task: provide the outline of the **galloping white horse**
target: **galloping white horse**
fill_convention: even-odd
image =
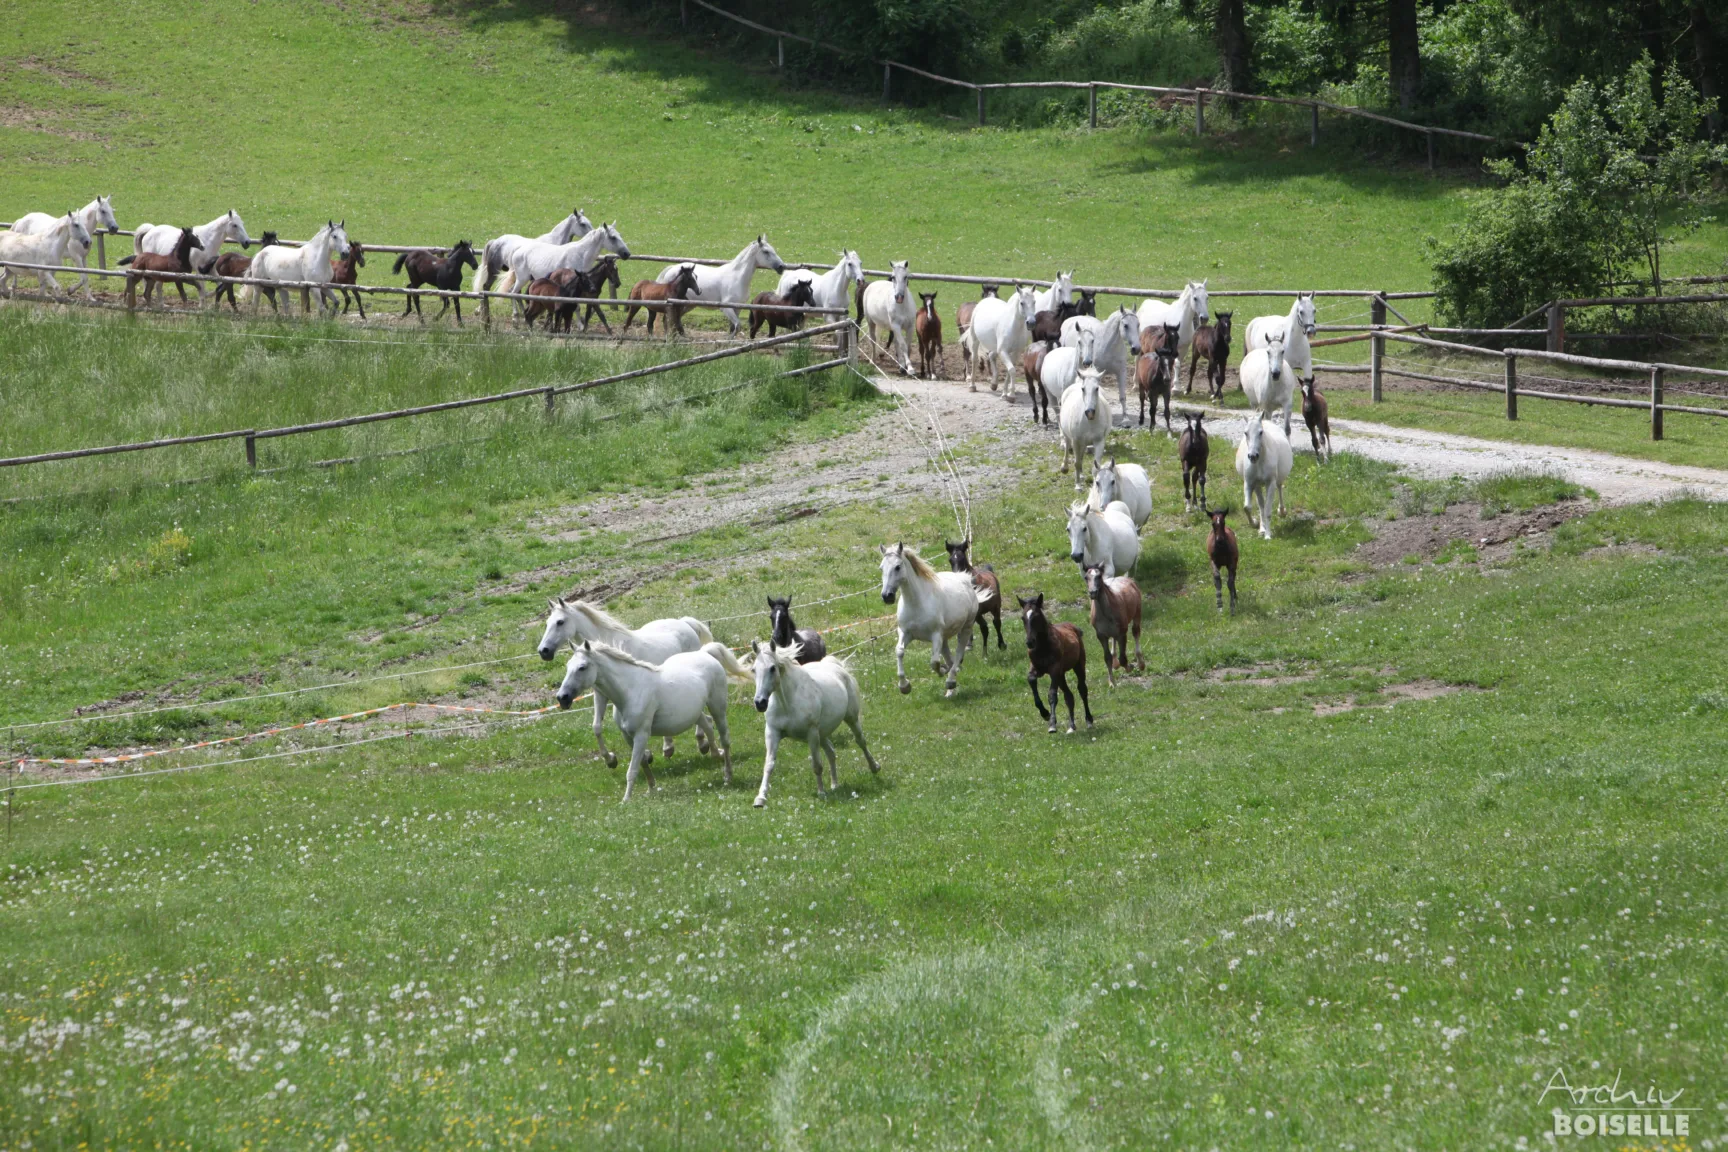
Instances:
[[[1114,502],[1101,511],[1093,508],[1085,501],[1079,501],[1070,506],[1067,522],[1071,559],[1082,566],[1101,565],[1107,577],[1130,573],[1137,560],[1140,547],[1140,540],[1127,506],[1119,502]]]
[[[203,247],[194,250],[190,262],[194,272],[206,273],[220,256],[222,245],[230,241],[240,243],[243,248],[249,248],[252,241],[238,213],[231,209],[220,217],[192,229]],[[154,225],[143,222],[135,230],[133,240],[135,254],[151,253],[172,256],[182,228],[175,225]],[[203,303],[207,290],[202,281],[193,281]],[[257,276],[255,266],[248,276]],[[341,254],[346,255],[345,237]]]
[[[58,219],[50,230],[42,234],[26,234],[9,231],[0,233],[0,260],[23,263],[60,266],[70,251],[81,249],[86,252],[92,242],[92,237],[75,213],[70,212]],[[25,274],[34,274],[45,288],[57,294],[61,289],[52,272],[47,271],[31,272],[5,267],[0,269],[0,287],[10,293],[15,290],[16,279]]]
[[[782,275],[775,291],[783,298],[796,283],[807,282],[811,285],[814,305],[818,307],[847,309],[851,302],[851,295],[864,281],[861,257],[855,250],[844,250],[839,255],[839,262],[831,269],[818,276],[812,269],[796,267],[787,269]]]
[[[550,661],[562,645],[578,640],[604,642],[650,662],[660,662],[677,653],[696,651],[714,639],[707,625],[694,617],[667,618],[653,621],[634,630],[598,605],[584,600],[567,601],[560,597],[548,600],[550,609],[537,651],[543,660]],[[609,767],[616,767],[616,756],[607,749],[604,739],[604,717],[608,698],[598,690],[594,696],[593,729],[599,751]],[[669,756],[673,753],[673,742],[669,737],[664,743],[664,753]]]
[[[1061,471],[1066,472],[1068,455],[1072,451],[1075,458],[1075,489],[1083,489],[1082,477],[1084,456],[1089,452],[1093,455],[1095,474],[1102,465],[1106,441],[1111,425],[1112,415],[1107,402],[1101,393],[1101,377],[1096,368],[1082,367],[1074,385],[1065,392],[1060,405],[1058,422],[1062,448]]]
[[[1310,340],[1316,329],[1317,317],[1314,297],[1312,292],[1299,295],[1286,316],[1259,316],[1250,321],[1246,329],[1244,349],[1250,351],[1266,347],[1270,339],[1277,334],[1282,334],[1285,360],[1302,375],[1312,375],[1312,356]]]
[[[265,247],[254,257],[247,274],[250,279],[326,284],[332,279],[331,255],[341,258],[348,256],[349,244],[343,222],[329,221],[299,248],[275,245]],[[339,302],[335,292],[324,286],[311,289],[302,288],[303,309],[310,312],[310,294],[316,291],[320,314],[327,304],[334,313]],[[249,284],[244,288],[256,310],[260,294],[256,286]],[[291,292],[284,291],[283,312],[291,310]]]
[[[975,391],[974,368],[985,359],[989,363],[991,391],[997,391],[997,368],[1001,367],[1006,377],[1005,398],[1012,402],[1014,377],[1017,361],[1030,342],[1030,333],[1036,311],[1034,293],[1030,286],[1021,284],[1010,298],[987,297],[977,301],[972,314],[972,322],[961,339],[963,353],[967,358],[967,380],[970,390]]]
[[[510,259],[517,246],[531,239],[519,234],[504,234],[485,242],[478,271],[485,278],[480,290],[490,291],[501,274],[505,277],[496,290],[500,292],[512,292],[515,282],[509,271]],[[533,242],[554,245],[562,245],[588,234],[594,227],[579,206],[551,230],[533,238]]]
[[[1138,464],[1126,463],[1118,464],[1113,457],[1096,467],[1088,502],[1091,507],[1101,510],[1118,501],[1128,508],[1137,530],[1145,525],[1152,511],[1151,481],[1145,469]]]
[[[1297,374],[1293,366],[1286,359],[1282,334],[1274,331],[1265,346],[1246,353],[1239,365],[1239,378],[1250,407],[1269,417],[1281,417],[1286,439],[1289,435],[1294,398],[1299,389]]]
[[[561,708],[568,708],[579,693],[592,689],[597,700],[602,692],[616,702],[618,727],[632,745],[623,801],[629,800],[639,771],[653,761],[647,746],[652,735],[670,737],[697,726],[699,749],[712,753],[716,747],[723,760],[725,783],[731,784],[732,768],[726,711],[728,678],[749,682],[750,676],[725,646],[708,642],[699,651],[677,653],[655,665],[609,644],[586,641],[571,654],[556,698]],[[654,787],[653,774],[649,771],[649,787]]]
[[[1063,397],[1077,379],[1083,367],[1091,362],[1095,348],[1095,330],[1082,329],[1077,332],[1075,344],[1054,348],[1045,354],[1040,365],[1040,385],[1046,397],[1046,405],[1055,404],[1060,415]]]
[[[697,265],[695,271],[698,289],[688,294],[686,299],[714,302],[748,303],[751,278],[757,269],[768,269],[778,273],[784,272],[786,266],[762,233],[730,261],[717,267]],[[735,307],[725,307],[722,311],[728,322],[731,336],[737,336],[740,326],[739,313]],[[677,279],[683,266],[674,264],[663,269],[656,278],[656,282],[669,284]]]
[[[797,661],[799,645],[778,647],[752,643],[755,684],[754,706],[765,715],[766,754],[761,785],[753,805],[764,808],[780,742],[786,736],[805,739],[809,748],[819,797],[824,791],[819,750],[827,752],[831,790],[838,790],[837,758],[830,736],[843,721],[849,727],[873,774],[881,769],[868,748],[861,722],[861,691],[845,663],[833,656],[801,666]]]
[[[1244,483],[1244,510],[1257,521],[1260,535],[1270,541],[1272,514],[1270,490],[1275,489],[1278,514],[1284,514],[1283,489],[1294,465],[1290,440],[1274,425],[1267,425],[1261,413],[1256,412],[1250,416],[1243,436],[1236,448],[1235,466]]]
[[[1071,303],[1073,298],[1073,271],[1058,273],[1050,288],[1035,292],[1035,312],[1053,310],[1062,305]]]
[[[525,240],[517,244],[509,256],[509,269],[513,284],[523,291],[536,279],[549,276],[562,268],[586,273],[596,264],[602,251],[609,251],[627,259],[631,254],[614,222],[597,226],[574,241],[562,244],[556,244],[533,240]],[[522,302],[515,301],[519,309]]]
[[[112,234],[118,232],[118,223],[111,206],[111,196],[99,196],[74,214],[92,238],[99,230]],[[42,212],[29,212],[12,222],[11,231],[22,235],[45,235],[53,229],[61,218]],[[66,258],[76,262],[80,268],[88,268],[89,245],[77,246],[75,239],[68,244]],[[81,275],[73,290],[82,290],[87,299],[93,299],[88,273]]]
[[[892,261],[890,280],[873,282],[864,287],[858,298],[860,319],[867,322],[870,339],[876,342],[878,327],[889,332],[889,352],[896,356],[903,375],[915,376],[911,361],[911,334],[918,307],[908,288],[909,261]]]
[[[1209,322],[1209,303],[1206,279],[1198,282],[1188,282],[1179,297],[1173,303],[1148,298],[1138,309],[1138,317],[1142,328],[1166,325],[1176,326],[1179,330],[1178,359],[1186,355],[1191,345],[1196,327]]]
[[[1085,362],[1114,375],[1118,384],[1120,405],[1126,410],[1125,382],[1129,373],[1129,353],[1137,356],[1141,353],[1140,324],[1135,313],[1125,306],[1102,320],[1087,316],[1070,317],[1062,323],[1060,343],[1065,346],[1078,346],[1079,333],[1090,330],[1095,336],[1092,354]]]
[[[969,572],[936,572],[919,555],[900,544],[880,547],[883,603],[897,603],[896,616],[898,635],[896,658],[899,690],[906,695],[912,686],[905,673],[905,649],[913,639],[931,643],[931,670],[945,673],[945,696],[952,697],[956,690],[958,672],[969,649],[971,630],[980,604],[989,594],[977,589]],[[956,656],[950,657],[949,641],[957,640]]]

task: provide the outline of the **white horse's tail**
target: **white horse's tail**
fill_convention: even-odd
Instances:
[[[725,671],[729,679],[745,683],[754,683],[754,677],[736,658],[730,649],[720,643],[711,641],[703,644],[701,651],[713,657]]]
[[[981,606],[990,602],[996,594],[995,590],[975,585],[974,590],[977,604]]]
[[[693,617],[682,617],[681,621],[688,626],[697,634],[700,643],[704,645],[714,642],[714,638],[707,624],[703,621]]]

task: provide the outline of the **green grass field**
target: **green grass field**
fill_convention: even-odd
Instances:
[[[683,739],[656,792],[621,808],[622,776],[596,761],[585,708],[536,719],[414,719],[423,735],[333,749],[410,724],[390,717],[156,760],[186,773],[16,791],[0,853],[0,1149],[730,1148],[1522,1148],[1545,1140],[1550,1076],[1684,1090],[1690,1138],[1614,1145],[1666,1151],[1723,1144],[1725,709],[1720,627],[1728,512],[1692,501],[1598,511],[1492,556],[1458,539],[1432,560],[1376,566],[1356,550],[1379,529],[1471,501],[1514,517],[1578,493],[1546,476],[1425,484],[1346,453],[1324,468],[1300,456],[1276,540],[1242,537],[1241,610],[1221,616],[1168,439],[1132,432],[1112,444],[1156,477],[1141,559],[1147,671],[1111,688],[1089,643],[1094,730],[1050,737],[1028,698],[1020,625],[966,663],[954,701],[911,650],[912,694],[897,694],[889,639],[853,652],[880,776],[841,740],[841,793],[818,802],[797,746],[785,745],[768,810],[751,810],[763,750],[759,717],[733,692],[734,785]],[[577,201],[646,250],[728,252],[765,227],[788,259],[845,245],[943,268],[1080,269],[1091,279],[1424,287],[1418,238],[1453,221],[1469,183],[1271,141],[986,130],[800,92],[677,48],[514,6],[450,16],[399,6],[138,4],[114,21],[38,0],[0,30],[0,155],[19,208],[113,189],[124,224],[241,209],[254,232],[345,215],[357,239],[446,241],[554,220]],[[530,657],[548,596],[597,587],[627,619],[694,613],[734,646],[761,635],[764,592],[841,599],[798,614],[841,646],[880,636],[876,545],[900,538],[934,555],[956,524],[946,501],[891,502],[887,482],[821,514],[631,535],[582,527],[594,500],[658,502],[710,474],[849,432],[891,404],[850,376],[774,379],[806,354],[725,362],[563,402],[549,421],[537,400],[264,443],[256,474],[233,443],[8,470],[0,491],[0,724],[172,706],[62,727],[0,729],[6,754],[73,756],[210,739],[410,700],[522,710],[548,704],[561,668]],[[441,331],[418,335],[248,321],[175,324],[8,306],[0,315],[0,454],[323,417],[585,378],[667,355]],[[960,467],[1013,466],[1021,479],[972,507],[978,559],[1084,621],[1050,456],[978,441],[959,450]],[[1638,416],[1529,402],[1518,425],[1496,421],[1492,399],[1397,393],[1376,409],[1340,391],[1335,413],[1722,465],[1720,432],[1677,416],[1663,445],[1642,444]],[[1675,255],[1673,266],[1715,271],[1720,226]],[[1237,504],[1223,444],[1213,447],[1213,500]]]

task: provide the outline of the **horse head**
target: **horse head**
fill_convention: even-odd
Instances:
[[[1016,596],[1021,610],[1021,618],[1025,633],[1027,649],[1033,649],[1046,640],[1048,636],[1048,621],[1044,613],[1044,595],[1036,592],[1030,599]]]
[[[1029,285],[1022,284],[1016,287],[1014,299],[1014,306],[1019,308],[1024,324],[1029,330],[1034,326],[1036,313],[1036,302],[1034,289]]]
[[[901,260],[891,262],[891,278],[895,304],[904,303],[907,297],[907,291],[909,272],[909,261]]]
[[[671,283],[671,297],[678,299],[687,298],[690,293],[698,291],[699,287],[696,271],[696,267],[692,262],[680,265],[677,275]]]
[[[772,695],[778,686],[780,667],[775,648],[779,643],[777,639],[765,645],[752,641],[752,668],[755,678],[755,691],[753,702],[758,712],[767,712]]]
[[[949,558],[951,571],[958,572],[970,571],[969,549],[970,543],[969,539],[956,544],[945,540],[944,545]]]
[[[755,245],[757,252],[755,260],[755,266],[768,268],[777,273],[783,273],[786,269],[786,265],[763,233],[758,236]]]
[[[478,261],[470,241],[463,239],[457,242],[450,252],[448,258],[454,260],[458,265],[465,264],[472,269],[478,271]]]
[[[106,229],[110,234],[119,232],[117,219],[111,207],[111,195],[107,196],[99,196],[96,201],[97,209],[97,222],[100,227]]]
[[[840,266],[844,269],[846,278],[851,280],[856,285],[862,285],[865,279],[860,254],[855,250],[845,250],[840,253]]]
[[[1067,525],[1071,549],[1071,559],[1078,563],[1083,559],[1087,531],[1088,505],[1084,502],[1078,502],[1070,506]]]
[[[1091,601],[1099,601],[1103,599],[1107,588],[1105,581],[1104,566],[1096,564],[1083,565],[1084,582],[1088,597]]]
[[[628,246],[618,230],[615,222],[611,222],[603,226],[604,236],[602,247],[616,253],[623,258],[630,258],[631,254]]]
[[[1312,293],[1305,293],[1298,297],[1293,311],[1297,322],[1301,327],[1305,336],[1312,337],[1316,330],[1316,312],[1314,298]]]
[[[1228,508],[1222,509],[1209,509],[1208,514],[1212,528],[1212,534],[1217,537],[1222,538],[1227,530],[1226,519],[1228,515]]]
[[[339,258],[345,258],[349,255],[350,244],[345,229],[345,222],[328,221],[325,229],[333,252]]]
[[[1101,389],[1101,372],[1093,367],[1083,367],[1080,371],[1076,385],[1080,393],[1084,417],[1089,421],[1097,419],[1099,413]]]
[[[1163,324],[1162,334],[1155,352],[1157,356],[1167,370],[1173,369],[1180,356],[1180,329],[1178,325]]]
[[[69,242],[87,249],[93,242],[93,238],[78,214],[70,211],[67,215]]]
[[[252,242],[237,211],[231,208],[223,219],[220,240],[240,243],[243,249],[248,249]]]
[[[1191,301],[1198,324],[1206,324],[1209,320],[1209,300],[1206,279],[1199,282],[1191,282],[1188,286],[1191,293]]]
[[[1096,291],[1080,290],[1078,302],[1074,304],[1076,314],[1096,317]]]
[[[1117,498],[1116,489],[1118,478],[1114,457],[1110,457],[1105,463],[1098,465],[1094,472],[1094,491],[1097,507],[1104,508]]]
[[[570,640],[574,634],[574,612],[562,597],[555,597],[548,600],[550,610],[537,652],[544,661],[551,661],[559,647]]]
[[[585,640],[579,648],[572,643],[572,653],[567,662],[565,676],[556,694],[556,698],[561,709],[568,709],[578,695],[592,688],[596,678],[595,658],[589,643]]]
[[[1096,338],[1096,330],[1090,326],[1077,326],[1076,346],[1080,364],[1084,367],[1090,367],[1093,363],[1095,358]]]
[[[922,310],[926,312],[931,319],[936,319],[935,302],[937,298],[937,292],[929,293],[918,293],[922,306]]]
[[[1248,421],[1245,429],[1244,438],[1247,448],[1247,457],[1250,462],[1258,462],[1262,451],[1263,431],[1263,420],[1261,414],[1255,413]]]
[[[1222,342],[1227,342],[1231,332],[1231,323],[1234,313],[1230,311],[1219,311],[1215,325],[1215,340]]]
[[[1052,294],[1052,306],[1059,304],[1071,302],[1073,297],[1073,271],[1059,272],[1051,286]]]
[[[1269,381],[1277,379],[1283,373],[1285,361],[1285,343],[1283,333],[1275,333],[1268,337],[1266,351],[1269,368]]]
[[[794,282],[788,289],[784,298],[784,304],[791,306],[801,306],[805,307],[814,306],[814,289],[812,280],[802,279]]]
[[[1114,318],[1118,324],[1120,336],[1130,351],[1136,356],[1142,352],[1138,315],[1126,306],[1122,306]]]
[[[881,596],[884,603],[890,604],[894,602],[896,594],[907,573],[907,565],[903,543],[897,543],[892,546],[881,546],[879,550],[882,557],[880,565],[882,579]]]

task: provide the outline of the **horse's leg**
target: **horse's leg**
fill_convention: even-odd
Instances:
[[[1084,663],[1074,669],[1077,687],[1080,695],[1088,729],[1094,727],[1094,720],[1090,710],[1088,689],[1086,684]],[[1070,700],[1070,712],[1072,725],[1072,704]]]
[[[930,665],[931,670],[939,673],[943,672],[951,659],[947,637],[939,629],[930,635],[929,640],[931,647]]]
[[[907,633],[902,629],[898,631],[898,638],[896,648],[897,681],[899,690],[902,694],[909,694],[911,690],[911,685],[906,675],[905,666],[905,653],[908,641]]]
[[[880,766],[873,756],[868,748],[860,716],[854,714],[846,717],[846,722],[853,735],[856,742],[866,759],[869,770],[873,773],[879,772]]]
[[[1236,576],[1236,568],[1233,566],[1228,569],[1228,584],[1230,596],[1230,610],[1233,615],[1237,605]]]
[[[417,296],[409,295],[404,299],[406,300],[403,315],[404,318],[413,313],[416,305]],[[419,286],[411,281],[409,286],[410,290]]]
[[[699,753],[706,754],[714,754],[718,751],[713,742],[711,723],[707,717],[703,715],[698,717],[695,730],[695,737]]]
[[[625,791],[622,802],[627,802],[631,797],[634,785],[647,757],[651,725],[650,720],[644,719],[640,727],[633,736],[631,757],[627,771]],[[654,788],[651,770],[649,776],[649,788]]]
[[[1062,453],[1060,463],[1059,472],[1066,474],[1068,467],[1069,444],[1066,435],[1060,436]],[[1078,487],[1078,481],[1075,486]]]
[[[1197,343],[1193,348],[1188,376],[1185,388],[1185,395],[1192,395],[1192,384],[1200,357],[1200,351]],[[1209,365],[1208,382],[1210,382],[1210,363]]]
[[[826,735],[822,735],[820,741],[829,761],[830,791],[837,791],[839,786],[838,781],[837,756],[832,740]]]
[[[1066,680],[1066,673],[1061,671],[1053,671],[1051,675],[1051,683],[1049,709],[1048,733],[1056,734],[1058,727],[1059,691],[1067,691]],[[1070,694],[1070,719],[1069,732],[1074,730],[1072,715],[1072,698]]]
[[[1132,628],[1136,661],[1138,671],[1143,674],[1145,670],[1145,662],[1141,648],[1141,620],[1137,617],[1133,623]]]
[[[1043,701],[1039,684],[1039,675],[1036,670],[1028,671],[1027,681],[1034,699],[1035,704],[1041,717],[1051,721],[1050,731],[1054,731],[1054,721],[1050,713],[1046,708]]]
[[[981,633],[981,649],[987,652],[989,636],[989,628],[988,621],[984,613],[980,611],[976,619],[976,621]]]
[[[960,666],[963,662],[966,649],[970,642],[970,631],[969,626],[961,635],[956,645],[956,655],[947,665],[945,677],[945,697],[952,698],[957,690],[957,675]],[[946,662],[949,657],[947,640],[944,636],[943,647],[943,657]]]
[[[594,710],[593,715],[593,731],[600,754],[609,768],[615,768],[617,761],[616,755],[610,752],[604,740],[604,722],[607,699],[597,685],[593,691]]]
[[[730,327],[730,336],[736,339],[741,325],[740,317],[736,309],[731,308],[727,308],[722,310]]]
[[[811,761],[814,773],[818,797],[825,795],[823,783],[823,774],[820,751],[821,737],[818,724],[811,723],[804,735],[809,748]]]
[[[1216,600],[1218,610],[1223,610],[1223,588],[1221,568],[1214,562],[1213,570]],[[1234,588],[1232,575],[1232,600],[1234,603]]]
[[[354,304],[362,321],[366,318],[364,306],[364,296],[355,290],[352,294]],[[346,313],[346,304],[344,310]]]
[[[1005,650],[1005,644],[1002,633],[1001,614],[1000,606],[994,609],[991,614],[994,620],[996,634],[998,642],[998,650]]]
[[[753,805],[758,808],[765,807],[771,776],[776,764],[777,752],[781,737],[781,732],[770,723],[765,730],[765,744],[766,748],[764,765],[761,783],[758,794]]]
[[[1115,663],[1112,656],[1111,638],[1107,635],[1100,634],[1098,638],[1103,652],[1107,670],[1107,680],[1110,687],[1115,687],[1114,674]]]

